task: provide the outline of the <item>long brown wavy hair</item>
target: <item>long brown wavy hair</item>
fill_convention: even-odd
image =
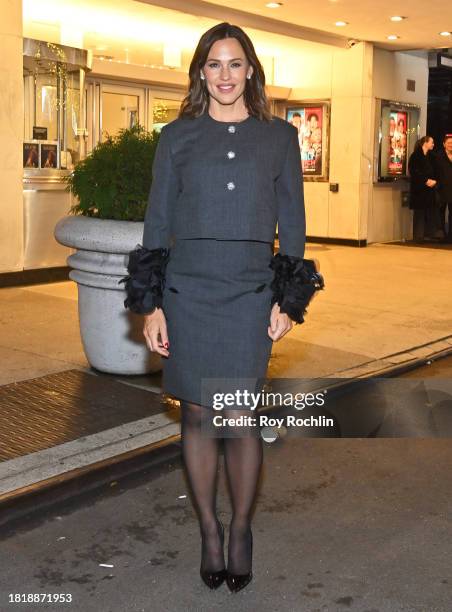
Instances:
[[[270,104],[265,92],[265,73],[255,51],[252,41],[244,31],[239,27],[226,22],[222,22],[207,30],[200,38],[189,67],[189,84],[188,93],[181,103],[178,118],[194,118],[200,116],[207,110],[209,103],[209,94],[206,83],[200,76],[202,68],[206,62],[211,47],[216,41],[228,38],[236,38],[241,45],[249,62],[253,67],[253,72],[250,79],[246,79],[244,94],[244,102],[249,114],[254,116],[261,120],[272,121],[272,114],[270,108]]]

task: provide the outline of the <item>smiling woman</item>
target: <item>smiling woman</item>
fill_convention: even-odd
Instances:
[[[234,116],[237,111],[235,104],[244,93],[246,79],[250,80],[254,69],[249,63],[237,39],[230,38],[223,41],[218,41],[213,44],[201,75],[201,79],[205,80],[208,91],[210,95],[211,115],[215,118],[218,113],[222,114],[221,121],[225,115],[224,104],[229,106],[227,119],[231,121],[239,121],[243,118]],[[231,53],[240,55],[229,59]],[[245,108],[241,109],[246,112]]]
[[[136,270],[143,270],[162,282],[139,285],[149,298],[140,305],[132,296],[138,289],[131,272],[129,301],[145,316],[144,333],[150,349],[163,355],[163,390],[180,400],[182,421],[182,452],[200,521],[202,548],[200,575],[209,588],[217,588],[225,579],[232,592],[244,588],[252,578],[252,545],[251,516],[262,460],[262,441],[259,428],[245,418],[253,407],[234,404],[226,409],[233,411],[224,446],[226,468],[231,492],[233,513],[229,531],[228,566],[226,571],[223,553],[224,532],[215,507],[219,436],[205,435],[214,416],[213,393],[237,391],[255,393],[265,378],[272,345],[292,329],[293,321],[302,322],[304,309],[316,288],[311,283],[311,268],[304,265],[305,219],[300,149],[296,127],[271,113],[265,91],[265,75],[248,36],[241,28],[223,22],[203,33],[190,64],[188,92],[181,105],[179,117],[162,128],[153,168],[153,179],[139,256],[131,258]],[[280,253],[272,254],[276,223],[279,229]],[[161,261],[160,275],[149,264]]]
[[[192,117],[202,113],[208,108],[211,116],[221,121],[240,121],[251,114],[261,119],[271,120],[272,116],[265,90],[265,74],[251,41],[241,28],[231,26],[229,32],[224,31],[224,38],[217,38],[220,24],[207,32],[201,37],[191,62],[189,70],[190,85],[188,94],[182,103],[181,116]]]

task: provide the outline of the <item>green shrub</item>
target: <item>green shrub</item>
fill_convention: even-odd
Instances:
[[[143,221],[152,179],[152,165],[160,133],[155,130],[151,133],[145,130],[144,126],[136,125],[129,129],[121,129],[116,136],[108,136],[104,142],[98,144],[86,158],[77,163],[72,173],[64,178],[67,185],[66,190],[71,192],[79,201],[70,208],[70,213],[106,219]]]

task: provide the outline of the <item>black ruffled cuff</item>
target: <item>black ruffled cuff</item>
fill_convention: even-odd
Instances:
[[[134,249],[129,254],[129,258],[127,268],[129,275],[122,278],[117,284],[125,282],[125,288],[127,293],[127,297],[124,302],[124,307],[138,314],[149,314],[157,307],[162,307],[162,301],[163,291],[165,284],[165,273],[170,251],[170,249],[162,248],[158,248],[149,250],[138,243]]]
[[[324,280],[322,275],[317,271],[314,261],[297,257],[289,256],[278,253],[272,257],[269,267],[275,271],[273,280],[270,286],[273,292],[271,304],[278,303],[280,307],[280,311],[287,314],[291,319],[297,323],[304,323],[303,315],[306,313],[306,309],[316,292],[324,288]]]

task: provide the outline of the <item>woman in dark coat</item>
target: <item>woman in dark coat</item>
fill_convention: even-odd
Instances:
[[[430,152],[434,147],[434,141],[432,137],[427,135],[423,137],[417,142],[414,150],[409,159],[408,167],[410,176],[410,208],[414,210],[413,219],[413,239],[417,242],[423,242],[426,229],[433,214],[436,204],[435,197],[436,175]]]
[[[292,328],[293,322],[302,323],[305,308],[315,291],[323,286],[323,281],[309,260],[304,260],[305,218],[301,159],[296,128],[287,122],[271,114],[265,92],[265,76],[250,39],[241,28],[222,22],[202,35],[189,68],[189,91],[181,106],[179,117],[162,128],[153,167],[153,179],[145,219],[143,241],[129,256],[126,308],[145,315],[144,333],[149,349],[163,355],[162,390],[180,400],[182,452],[199,517],[202,544],[200,575],[209,588],[217,588],[225,579],[232,592],[247,586],[252,577],[252,545],[251,516],[262,460],[262,441],[259,428],[231,423],[222,437],[212,426],[214,417],[256,417],[243,402],[236,402],[220,414],[211,400],[219,390],[259,392],[259,382],[265,378],[273,341],[279,340]],[[224,528],[216,514],[216,484],[219,436],[224,438],[224,455],[233,508],[229,530],[228,563],[226,571],[223,553]],[[278,222],[279,254],[272,254],[276,225]]]
[[[440,224],[447,242],[452,243],[452,134],[446,134],[443,141],[443,147],[437,153],[434,158],[437,171],[438,186],[437,186],[440,204]],[[446,212],[448,208],[448,229],[446,232]]]

